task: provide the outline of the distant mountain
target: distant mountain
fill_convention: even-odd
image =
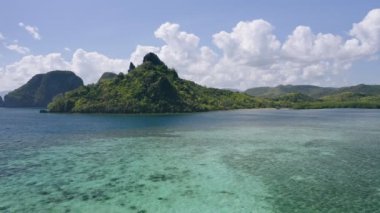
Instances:
[[[0,95],[0,107],[2,107],[4,103],[2,97]]]
[[[7,94],[4,98],[4,107],[46,107],[48,103],[52,101],[53,97],[57,95],[77,88],[83,85],[83,80],[70,71],[52,71],[45,74],[40,74],[36,75],[29,80],[26,84],[15,90]]]
[[[380,85],[372,85],[358,84],[360,85],[346,87],[342,87],[330,93],[329,95],[333,95],[345,92],[358,93],[358,94],[371,95],[380,95]]]
[[[252,88],[245,91],[248,95],[254,96],[270,98],[276,98],[284,95],[290,93],[300,93],[311,97],[316,99],[321,98],[325,96],[339,94],[344,92],[348,92],[357,93],[368,95],[380,95],[380,85],[372,85],[358,84],[360,85],[345,87],[338,88],[328,87],[321,87],[310,85],[281,85],[274,87],[262,87]]]
[[[118,75],[112,72],[105,72],[105,74],[104,72],[98,81],[98,83],[104,80],[111,80],[116,78],[117,76]]]
[[[245,91],[245,93],[250,94],[248,95],[254,96],[270,98],[276,98],[289,93],[300,93],[309,96],[313,98],[319,98],[332,93],[337,90],[337,88],[327,87],[321,87],[310,85],[278,85],[280,86],[272,87],[262,87],[252,88]]]
[[[56,97],[49,105],[48,108],[51,112],[81,112],[90,113],[95,112],[118,113],[158,113],[181,112],[189,112],[217,110],[263,107],[267,104],[266,100],[249,96],[250,95],[225,90],[203,87],[193,82],[179,78],[178,73],[173,69],[169,69],[154,53],[149,53],[144,57],[142,65],[135,67],[131,64],[128,74],[120,74],[115,78],[110,80],[97,82],[97,84],[85,86]]]
[[[315,109],[316,108],[380,108],[380,85],[368,85],[360,84],[360,85],[338,88],[324,87],[320,87],[309,85],[282,85],[275,87],[261,87],[249,89],[244,92],[250,95],[258,97],[264,97],[270,99],[273,106],[279,108],[283,107],[290,108],[296,108],[300,109],[311,108]]]

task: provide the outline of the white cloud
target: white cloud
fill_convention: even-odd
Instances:
[[[160,49],[158,47],[150,46],[144,46],[138,45],[135,50],[131,55],[130,57],[130,61],[134,63],[135,65],[137,64],[141,64],[143,59],[143,58],[147,53],[152,52],[157,54],[158,53]]]
[[[39,29],[36,26],[26,25],[24,23],[20,22],[19,25],[19,26],[23,28],[31,35],[32,35],[33,38],[37,40],[41,40],[41,37],[39,33]]]
[[[68,52],[72,51],[71,50],[70,48],[66,47],[63,49]]]
[[[0,40],[5,40],[5,36],[0,32]]]
[[[66,60],[61,53],[52,53],[45,55],[31,55],[25,56],[18,61],[14,63],[1,68],[0,69],[0,90],[12,90],[24,84],[33,76],[40,73],[45,73],[54,70],[72,70],[83,79],[86,84],[95,82],[99,79],[103,72],[125,72],[128,68],[129,60],[119,59],[113,59],[96,52],[88,52],[82,49],[77,49],[73,54],[71,60]]]
[[[1,90],[11,90],[16,88],[27,82],[31,77],[37,74],[57,69],[70,69],[70,64],[63,59],[60,53],[52,53],[47,55],[33,55],[25,56],[20,60],[12,64],[6,66],[0,69],[0,80]]]
[[[213,35],[214,44],[223,51],[224,57],[236,61],[236,63],[243,65],[260,66],[273,62],[278,56],[278,51],[281,44],[273,33],[274,27],[269,23],[261,19],[259,20],[254,20],[250,22],[239,22],[230,33],[223,31]]]
[[[268,22],[263,19],[240,22],[230,32],[222,31],[213,35],[213,43],[221,51],[221,55],[217,55],[210,47],[199,47],[200,39],[196,35],[181,31],[179,24],[167,23],[160,26],[155,32],[155,36],[166,43],[161,47],[145,46],[139,45],[130,59],[136,60],[136,56],[140,57],[148,51],[152,51],[158,54],[168,65],[176,68],[181,76],[209,86],[238,88],[243,89],[256,86],[283,84],[332,84],[340,81],[341,74],[350,67],[355,61],[363,59],[374,60],[379,53],[380,49],[380,9],[375,9],[370,11],[364,19],[358,23],[354,24],[347,39],[340,35],[317,33],[313,33],[309,26],[297,26],[284,42],[279,41],[274,33],[274,27]]]
[[[84,81],[86,83],[92,83],[97,81],[104,72],[113,72],[117,73],[122,72],[126,72],[128,68],[129,64],[129,60],[123,59],[112,59],[104,55],[97,52],[88,52],[82,49],[77,49],[74,53],[70,63],[71,67],[71,70],[78,74]]]
[[[378,60],[380,49],[380,9],[373,9],[359,22],[354,24],[347,35],[337,35],[329,33],[314,33],[309,26],[297,26],[285,40],[281,41],[276,37],[274,26],[265,20],[256,20],[240,22],[230,31],[222,31],[211,36],[215,47],[200,46],[200,37],[180,29],[180,25],[173,23],[163,23],[153,34],[165,44],[161,46],[152,46],[138,45],[128,60],[110,58],[98,52],[88,52],[82,49],[75,50],[71,59],[66,61],[58,52],[42,56],[25,56],[19,61],[0,69],[0,90],[6,90],[13,89],[30,79],[34,74],[49,71],[53,69],[65,69],[72,70],[80,76],[87,83],[96,82],[103,72],[124,72],[128,69],[129,61],[131,61],[137,65],[141,63],[144,55],[149,52],[154,52],[170,67],[174,67],[183,78],[192,80],[207,86],[244,89],[257,86],[284,84],[304,84],[331,85],[335,83],[342,83],[341,77],[345,70],[350,69],[351,65],[359,60]]]
[[[131,61],[137,64],[141,63],[141,60],[144,55],[149,52],[154,52],[170,67],[174,67],[179,72],[182,77],[200,82],[205,82],[207,77],[206,73],[215,63],[217,58],[216,54],[208,47],[198,45],[200,40],[196,35],[181,31],[180,30],[180,25],[167,22],[161,25],[154,33],[156,37],[164,41],[166,44],[160,47],[146,46],[138,45],[135,51],[131,55]]]
[[[5,47],[10,50],[17,52],[17,53],[25,55],[26,54],[30,52],[30,49],[26,47],[22,46],[18,45],[20,44],[15,43],[13,44],[8,44],[10,45],[5,44]]]
[[[346,41],[344,47],[346,57],[353,57],[351,58],[360,57],[366,55],[376,54],[380,49],[380,9],[375,9],[370,11],[362,21],[358,23],[354,23],[352,28],[349,34],[353,37]]]

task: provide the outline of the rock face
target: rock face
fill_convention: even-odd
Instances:
[[[100,82],[104,80],[108,80],[115,79],[117,76],[117,74],[110,72],[106,72],[102,74],[102,75],[98,81],[99,82]]]
[[[83,80],[70,71],[52,71],[45,74],[40,74],[36,75],[24,85],[17,89],[7,94],[4,98],[4,107],[46,107],[48,103],[52,101],[53,97],[59,94],[64,93],[68,91],[76,89],[81,86],[83,86]]]
[[[56,97],[48,106],[49,112],[82,112],[89,113],[94,112],[117,113],[157,113],[180,112],[189,112],[202,111],[247,108],[262,107],[264,103],[262,99],[249,96],[245,94],[232,92],[227,90],[223,90],[203,87],[193,82],[181,79],[174,69],[169,69],[154,53],[149,53],[144,57],[143,64],[133,69],[134,70],[125,75],[122,73],[118,75],[114,81],[100,82],[98,84],[85,86]]]
[[[148,54],[144,56],[143,61],[143,63],[150,63],[155,66],[159,66],[162,65],[166,67],[166,66],[158,57],[158,56],[153,53],[148,53]]]
[[[131,62],[130,63],[128,71],[129,72],[135,69],[136,68],[134,64]]]

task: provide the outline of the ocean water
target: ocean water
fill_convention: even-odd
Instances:
[[[0,212],[184,212],[372,212],[380,212],[380,110],[337,109],[319,110],[244,110],[181,114],[139,115],[71,114],[41,114],[35,109],[0,109]]]

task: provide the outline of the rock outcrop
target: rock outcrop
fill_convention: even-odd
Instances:
[[[46,107],[48,103],[52,101],[53,97],[71,90],[77,89],[78,87],[83,86],[83,80],[74,73],[70,71],[60,71],[52,71],[45,74],[40,74],[36,75],[29,80],[26,84],[15,90],[7,94],[4,98],[4,102],[3,106],[8,107]]]

